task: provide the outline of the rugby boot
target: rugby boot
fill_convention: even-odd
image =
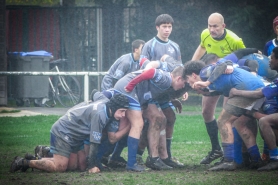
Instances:
[[[107,166],[113,168],[122,168],[126,167],[127,162],[123,157],[119,157],[116,159],[111,159],[111,155],[110,157],[109,155],[108,162]]]
[[[50,153],[50,147],[41,145],[37,145],[39,146],[36,146],[35,151],[35,157],[39,159],[45,157],[49,157],[47,158],[52,157],[54,156],[52,155],[54,154]]]
[[[270,160],[270,162],[266,165],[257,169],[259,171],[264,171],[277,170],[278,168],[278,160]]]
[[[146,159],[146,163],[145,165],[149,168],[153,169],[154,170],[169,170],[173,169],[173,168],[165,164],[159,157],[155,159],[152,159],[152,158],[148,156],[147,161]]]
[[[142,172],[148,170],[147,168],[142,165],[140,165],[136,163],[135,162],[134,166],[131,167],[127,166],[126,165],[126,170],[129,171]]]
[[[169,158],[163,159],[162,158],[163,163],[164,163],[169,166],[173,168],[181,168],[185,166],[181,163],[180,162],[178,163],[174,161],[168,157]]]
[[[23,170],[22,169],[26,171],[29,167],[29,161],[25,159],[18,156],[16,156],[11,164],[10,169],[9,171],[13,173],[19,170]]]
[[[207,170],[212,171],[232,171],[236,169],[236,166],[234,162],[226,162],[224,161],[218,165],[215,166]]]
[[[144,165],[145,164],[141,155],[137,154],[136,155],[136,160],[137,164]]]
[[[252,161],[251,159],[250,165],[247,167],[250,169],[257,169],[262,167],[266,165],[267,163],[267,161],[262,161],[261,159],[257,161]]]
[[[200,164],[209,164],[213,161],[223,156],[223,151],[221,150],[215,150],[207,153],[209,154],[201,160]]]

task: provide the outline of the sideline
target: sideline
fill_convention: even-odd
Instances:
[[[4,107],[0,107],[0,112],[2,112],[4,110],[9,111],[16,110],[20,110],[20,112],[4,113],[0,113],[0,117],[16,117],[29,116],[46,115],[57,115],[61,116],[65,114],[69,108],[57,108],[39,107]]]

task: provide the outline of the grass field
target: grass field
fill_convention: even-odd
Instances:
[[[99,174],[89,174],[85,172],[48,173],[37,170],[31,171],[31,168],[25,173],[19,172],[13,173],[9,173],[9,167],[13,158],[17,155],[24,156],[27,152],[32,153],[37,144],[49,145],[49,131],[52,125],[58,118],[58,116],[40,116],[13,118],[9,117],[0,117],[0,142],[1,146],[0,155],[0,184],[91,184],[125,184],[129,185],[136,184],[237,184],[278,184],[278,171],[266,172],[259,172],[252,170],[243,169],[230,172],[208,172],[209,165],[199,165],[200,160],[205,156],[210,149],[210,144],[208,136],[206,132],[202,117],[199,115],[188,115],[186,113],[177,116],[173,141],[172,154],[185,164],[185,168],[169,171],[150,171],[141,173],[127,172],[123,169],[112,170],[108,172],[103,172]],[[258,143],[261,150],[262,147],[262,140],[258,136]],[[127,158],[126,149],[121,156]],[[147,156],[144,153],[144,160]],[[189,111],[195,111],[190,109]]]

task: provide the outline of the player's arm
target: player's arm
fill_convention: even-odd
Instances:
[[[156,69],[152,68],[150,69],[145,71],[139,75],[137,76],[133,79],[126,85],[125,89],[127,92],[131,92],[137,84],[145,80],[148,80],[153,78],[155,74]]]
[[[200,45],[199,45],[196,50],[192,58],[192,60],[198,60],[205,54],[206,50],[205,48]]]
[[[223,74],[227,73],[226,71],[229,66],[233,66],[233,62],[228,60],[224,62],[217,65],[216,66],[209,77],[207,81],[210,81],[208,82],[213,83],[217,78]]]
[[[260,51],[258,49],[254,48],[243,48],[245,49],[241,49],[234,51],[234,53],[238,59],[240,59],[245,56],[253,53],[257,53]]]
[[[99,166],[98,168],[97,156],[98,148],[99,144],[91,142],[90,143],[89,150],[89,154],[87,160],[87,166],[89,170],[89,173],[99,173],[100,171]]]
[[[256,98],[256,99],[264,97],[264,95],[262,91],[262,89],[261,89],[254,91],[238,90],[236,88],[232,88],[230,91],[229,96],[229,98],[236,96],[240,96],[248,98]]]
[[[122,119],[120,122],[120,124],[118,130],[116,132],[112,131],[113,130],[108,131],[108,138],[110,143],[113,144],[117,142],[124,136],[129,133],[131,126],[130,121],[129,123],[128,119]]]

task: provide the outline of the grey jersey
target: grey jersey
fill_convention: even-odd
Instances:
[[[156,98],[157,97],[162,93],[168,89],[171,88],[172,79],[170,73],[168,72],[163,71],[159,69],[156,69],[153,78],[149,80],[145,80],[137,84],[135,88],[131,92],[127,93],[124,88],[131,80],[142,73],[142,69],[128,74],[122,78],[115,84],[114,89],[138,101],[139,101],[140,105],[145,105],[149,101]]]
[[[77,147],[82,145],[84,140],[90,138],[90,142],[96,143],[100,143],[102,135],[103,128],[107,125],[110,120],[107,115],[106,109],[106,105],[105,103],[109,100],[101,100],[92,103],[84,102],[81,103],[68,110],[67,113],[54,123],[51,129],[51,132],[62,139],[66,142],[73,147]]]
[[[147,58],[152,61],[159,60],[160,60],[163,55],[166,54],[172,57],[176,60],[182,62],[181,58],[181,54],[180,49],[178,44],[170,40],[168,40],[168,42],[161,41],[159,38],[155,37],[154,38],[150,40],[146,43],[143,46],[140,58]]]
[[[105,90],[112,88],[118,80],[128,73],[135,71],[139,69],[139,61],[134,60],[132,52],[128,54],[123,55],[115,61],[108,71],[108,72],[104,77],[102,81],[101,88],[102,91]]]

